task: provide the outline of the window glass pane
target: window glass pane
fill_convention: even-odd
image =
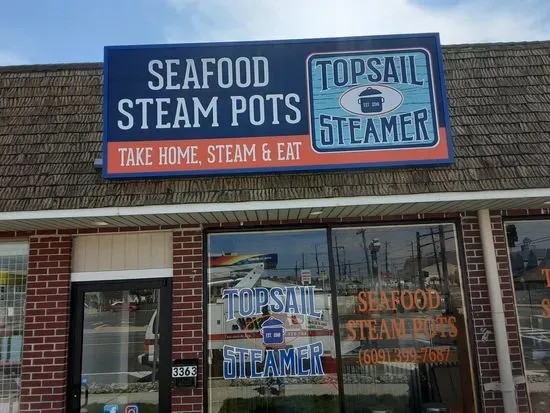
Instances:
[[[472,377],[459,263],[453,224],[429,226],[411,226],[354,228],[333,230],[332,237],[343,365],[346,412],[379,411],[397,413],[426,411],[427,407],[435,408],[427,411],[475,412]]]
[[[129,290],[95,291],[86,292],[84,296],[83,333],[81,382],[82,386],[81,403],[81,413],[88,413],[108,411],[142,412],[153,413],[158,412],[159,396],[159,363],[160,355],[159,336],[154,329],[154,324],[158,323],[158,316],[161,304],[159,289],[133,289]]]
[[[515,296],[528,389],[533,412],[547,412],[550,401],[550,221],[528,221],[522,222],[510,223],[506,225],[506,232],[514,284]]]
[[[327,236],[324,230],[212,234],[208,238],[209,263],[208,272],[208,311],[209,411],[214,413],[223,412],[252,412],[287,413],[291,411],[326,413],[339,412],[334,339],[333,335],[330,287],[329,282]]]
[[[28,245],[24,243],[6,243],[0,245],[0,412],[19,412],[21,361],[21,354],[23,342],[26,294],[28,259]]]

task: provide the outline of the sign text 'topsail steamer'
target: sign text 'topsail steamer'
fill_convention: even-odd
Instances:
[[[125,47],[105,47],[104,177],[124,177],[310,170],[449,163],[453,159],[439,39],[435,33],[416,35],[286,41]]]

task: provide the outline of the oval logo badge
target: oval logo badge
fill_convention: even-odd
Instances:
[[[376,84],[365,86],[357,86],[348,90],[341,95],[340,100],[340,106],[345,110],[356,115],[367,116],[377,116],[394,111],[403,103],[403,96],[401,92],[387,85]]]

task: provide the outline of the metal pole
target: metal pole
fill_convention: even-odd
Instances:
[[[498,268],[491,222],[490,213],[488,209],[478,210],[478,216],[487,284],[489,292],[489,298],[494,331],[494,335],[496,348],[500,379],[500,389],[503,398],[504,412],[509,413],[514,413],[518,411],[515,390],[515,385],[513,379],[505,317],[499,278]]]

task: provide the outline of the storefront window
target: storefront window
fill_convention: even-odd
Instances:
[[[526,221],[506,224],[506,232],[514,284],[516,304],[527,383],[533,413],[547,412],[550,404],[550,221]]]
[[[475,411],[471,369],[459,263],[453,224],[435,226],[379,227],[339,229],[332,232],[332,239],[340,330],[346,412],[365,411],[380,411],[396,413],[431,411],[464,412]],[[355,410],[358,404],[367,410]]]
[[[434,411],[453,413],[474,412],[476,408],[460,270],[454,225],[349,228],[319,230],[221,233],[208,235],[208,372],[209,411],[215,413],[257,412],[264,413],[314,412],[319,413],[363,413],[367,412],[410,413]]]
[[[329,281],[327,237],[325,230],[214,234],[208,237],[209,262],[208,273],[208,322],[209,412],[216,413],[256,412],[261,413],[313,412],[320,413],[339,412],[338,390],[336,372],[336,356],[332,323],[330,285]]]
[[[0,245],[0,412],[19,412],[21,361],[21,355],[23,340],[26,294],[28,259],[28,243],[5,243]]]

